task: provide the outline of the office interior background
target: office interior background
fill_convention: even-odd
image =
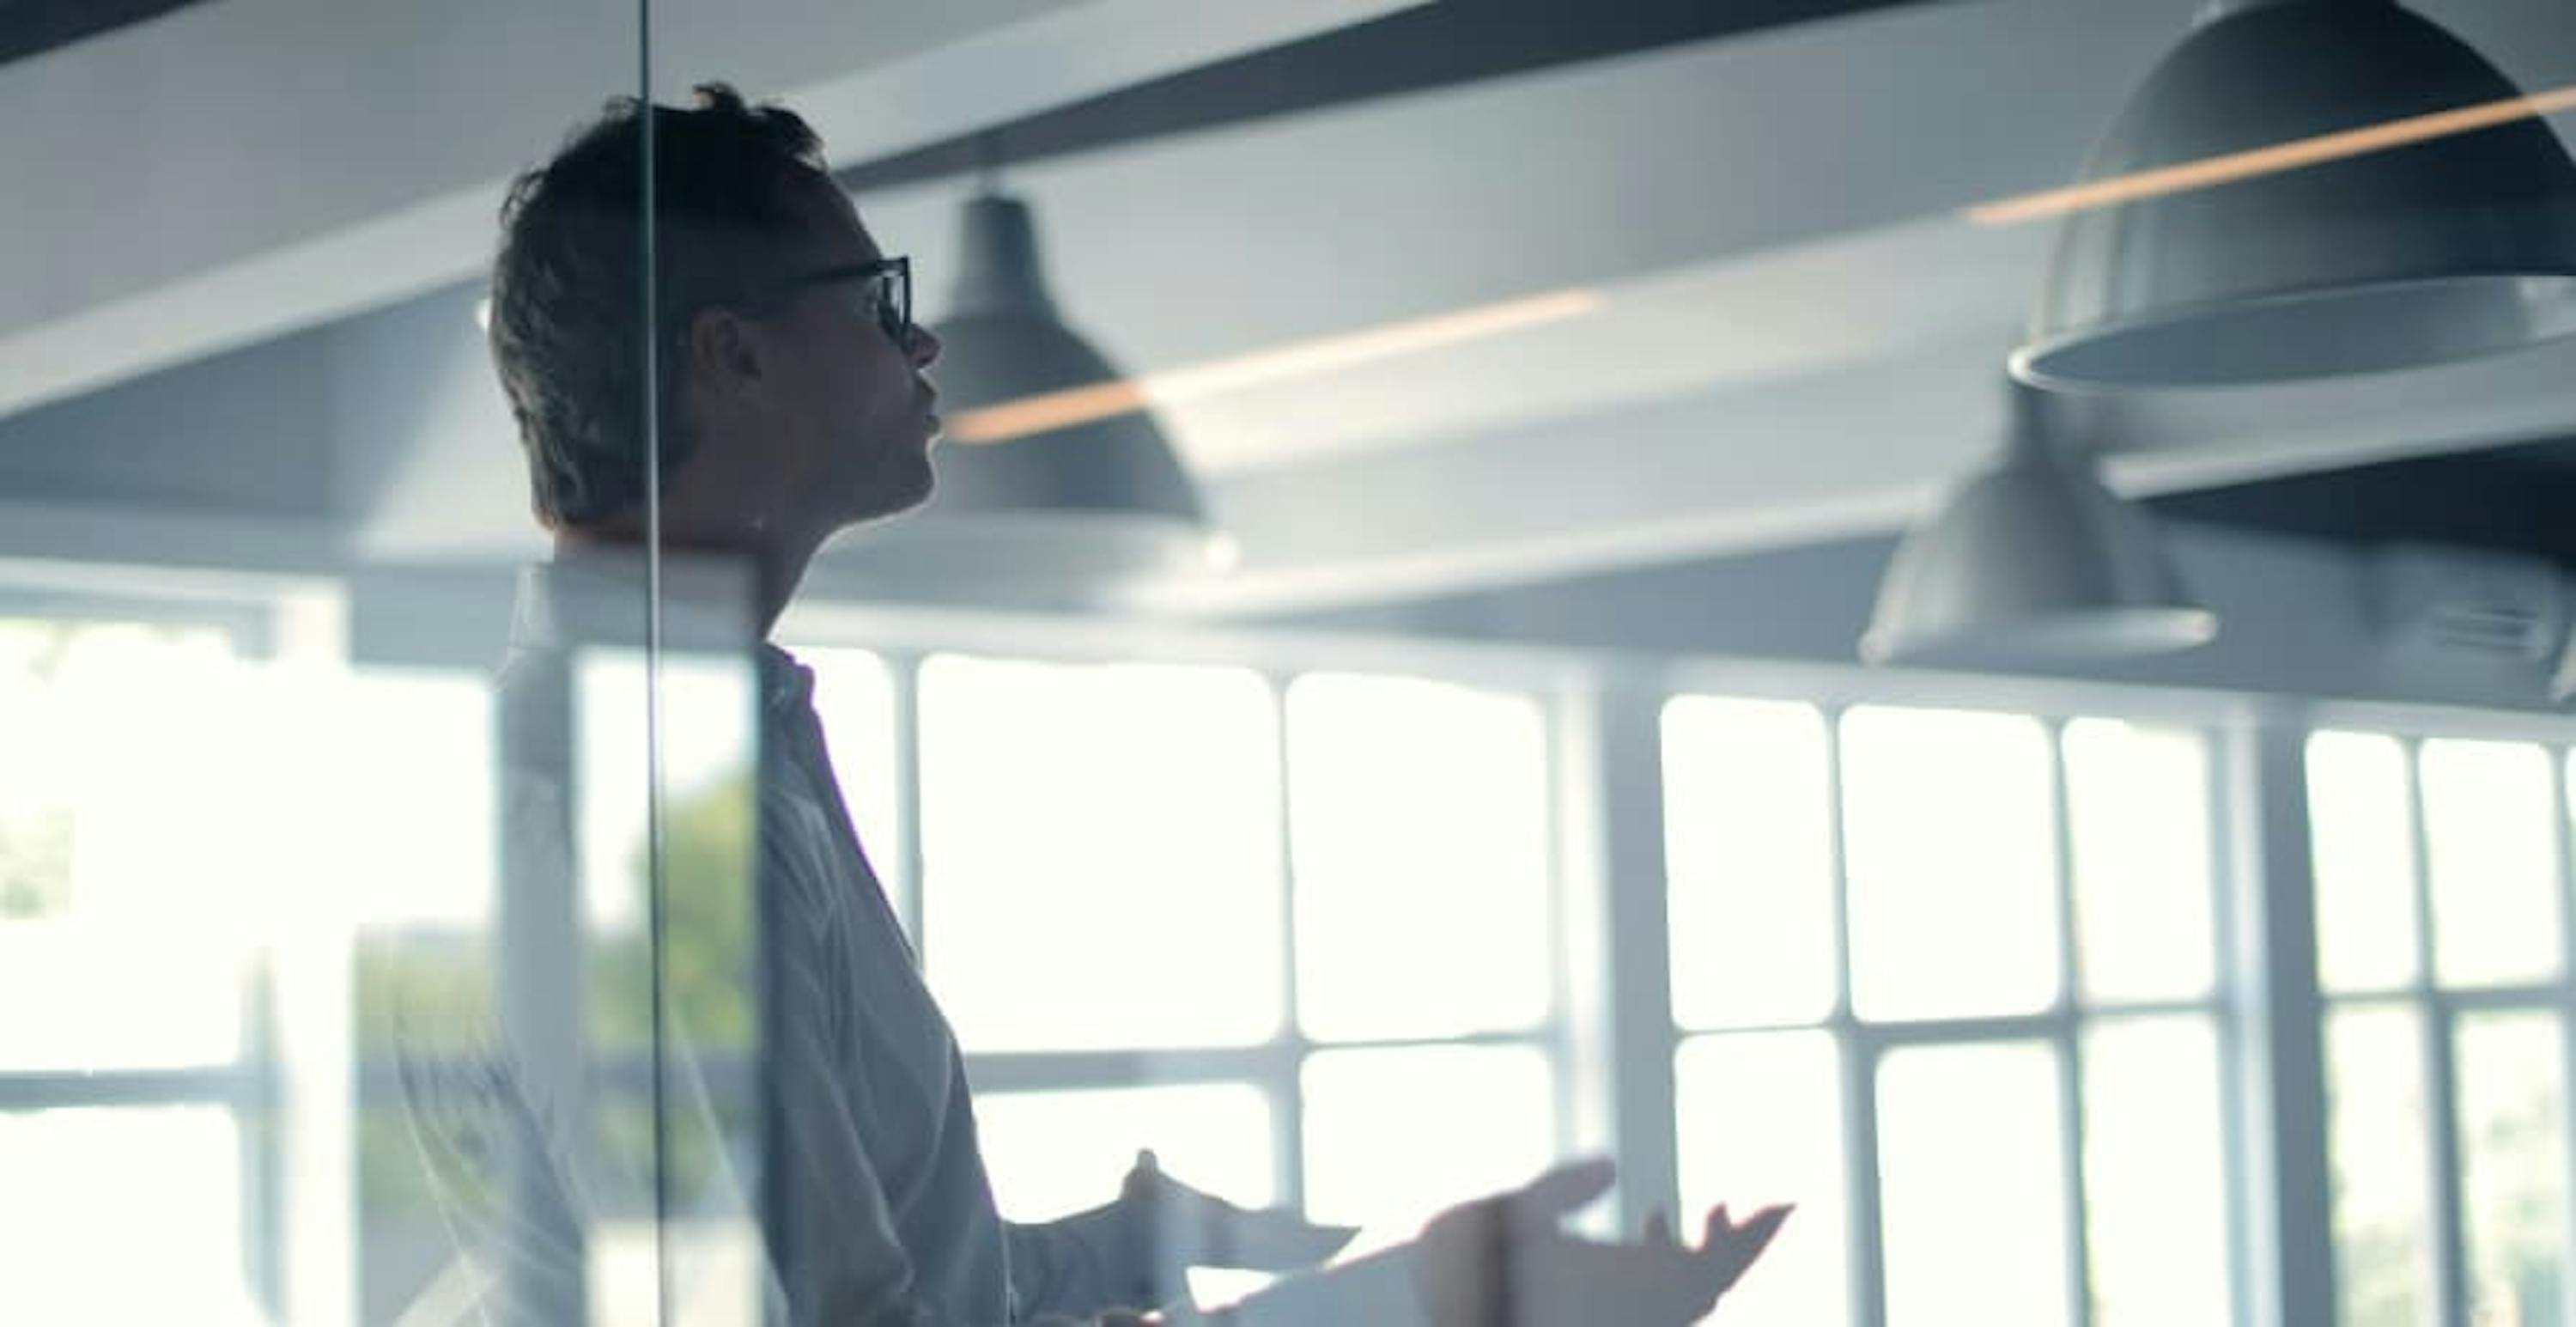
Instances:
[[[800,111],[948,347],[941,501],[827,548],[775,637],[810,664],[849,806],[964,1049],[1001,1209],[1034,1220],[1105,1201],[1141,1146],[1202,1188],[1401,1239],[1438,1207],[1601,1153],[1621,1176],[1583,1229],[1632,1236],[1652,1212],[1796,1202],[1786,1232],[1711,1320],[1728,1324],[2571,1324],[2569,1196],[2571,616],[2576,535],[2576,10],[2554,0],[1300,0],[589,1],[25,0],[0,11],[0,1321],[312,1324],[476,1322],[492,1279],[458,1220],[508,1206],[422,1146],[420,1087],[472,1082],[502,1025],[533,1007],[563,1019],[560,1119],[600,1186],[583,1251],[595,1322],[757,1322],[748,853],[750,677],[738,655],[595,650],[575,679],[579,900],[556,917],[511,902],[493,686],[519,568],[548,554],[481,326],[502,188],[614,95],[722,80]],[[1046,329],[1010,354],[973,345],[1011,319]]]

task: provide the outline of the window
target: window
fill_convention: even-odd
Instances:
[[[1728,1322],[2065,1323],[2078,1293],[2096,1325],[2228,1321],[2234,1301],[2227,1200],[2209,761],[2201,733],[2089,718],[2055,723],[2018,715],[1864,706],[1833,713],[1800,703],[1684,695],[1663,711],[1664,801],[1679,1179],[1685,1209],[1794,1200],[1799,1211],[1761,1267],[1729,1298]],[[1859,1302],[1874,1283],[1884,1312]]]
[[[204,626],[18,618],[0,625],[0,885],[0,1047],[0,1235],[13,1272],[0,1287],[0,1318],[12,1321],[252,1319],[271,1289],[254,1277],[263,1249],[260,1193],[272,1180],[258,1107],[273,1066],[254,1000],[266,973],[255,921],[279,900],[259,814],[241,790],[268,748],[231,632]],[[158,1249],[148,1277],[102,1260],[105,1250]],[[116,1176],[149,1176],[149,1202]]]
[[[2360,1327],[2448,1318],[2452,1297],[2473,1323],[2565,1323],[2568,1255],[2564,822],[2562,755],[2536,744],[2326,731],[2310,737],[2307,760],[2321,983],[2329,999],[2325,1042],[2341,1321]]]
[[[1235,667],[937,655],[895,666],[872,655],[799,649],[818,674],[818,698],[860,696],[857,715],[821,700],[845,786],[857,767],[895,777],[905,733],[918,733],[919,938],[925,970],[969,1057],[986,1156],[1005,1215],[1034,1220],[1108,1200],[1140,1147],[1153,1147],[1167,1171],[1243,1203],[1299,1202],[1321,1217],[1398,1232],[1439,1206],[1527,1181],[1560,1152],[1554,840],[1546,711],[1530,696],[1414,677],[1321,673],[1282,679]],[[880,868],[907,829],[902,801],[848,790]]]
[[[1115,664],[1091,666],[937,655],[921,667],[924,964],[962,1044],[979,1052],[1260,1045],[1276,1035],[1282,1019],[1276,725],[1264,680],[1244,670]]]

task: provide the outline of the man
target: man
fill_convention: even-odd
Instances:
[[[654,108],[654,345],[659,381],[646,382],[642,280],[643,110],[620,103],[512,189],[493,284],[491,343],[530,465],[536,513],[556,538],[557,568],[585,567],[645,541],[647,411],[659,415],[659,529],[665,549],[746,562],[755,628],[765,638],[822,543],[846,527],[910,510],[933,491],[937,339],[911,320],[909,267],[883,254],[826,170],[817,139],[798,117],[710,85],[690,109]],[[765,1236],[795,1322],[1005,1325],[1038,1314],[1088,1315],[1169,1301],[1182,1263],[1209,1260],[1282,1270],[1322,1260],[1348,1236],[1280,1213],[1246,1213],[1139,1165],[1116,1202],[1050,1227],[1014,1227],[996,1215],[979,1155],[961,1057],[846,818],[810,702],[810,675],[779,649],[761,646],[760,881],[769,1012],[764,1049],[773,1109]],[[1767,1211],[1740,1228],[1713,1217],[1707,1247],[1584,1244],[1556,1234],[1556,1220],[1607,1188],[1606,1166],[1570,1168],[1508,1198],[1466,1205],[1434,1221],[1414,1247],[1360,1267],[1297,1280],[1243,1308],[1250,1321],[1323,1320],[1570,1321],[1569,1313],[1646,1323],[1694,1319],[1758,1254],[1785,1213]],[[542,671],[550,644],[541,628],[522,638],[514,675]],[[523,601],[522,622],[548,622],[553,581],[536,578]]]

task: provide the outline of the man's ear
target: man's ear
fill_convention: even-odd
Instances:
[[[722,308],[708,308],[695,315],[689,329],[690,376],[699,384],[729,396],[758,385],[764,375],[763,346],[755,328],[737,312]]]

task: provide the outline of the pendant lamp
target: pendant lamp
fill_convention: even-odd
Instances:
[[[1968,666],[2060,661],[2162,652],[2203,644],[2216,634],[2217,618],[2187,595],[2169,562],[2150,514],[2104,489],[2088,460],[2053,445],[2046,436],[2038,392],[2013,383],[2009,436],[2002,462],[1959,489],[1936,515],[1903,539],[1886,573],[1861,653],[1867,662]]]
[[[2461,39],[2390,0],[2220,0],[2138,88],[2086,162],[2080,183],[2101,191],[2067,215],[2024,342],[2010,361],[2018,378],[2053,389],[2117,390],[2246,384],[2400,369],[2502,352],[2576,332],[2576,166],[2547,121],[2509,108],[2487,127],[2434,133],[2425,117],[2515,101],[2521,91]],[[2313,160],[2272,151],[2304,144]],[[2233,167],[2203,181],[2197,173],[2214,164]]]

